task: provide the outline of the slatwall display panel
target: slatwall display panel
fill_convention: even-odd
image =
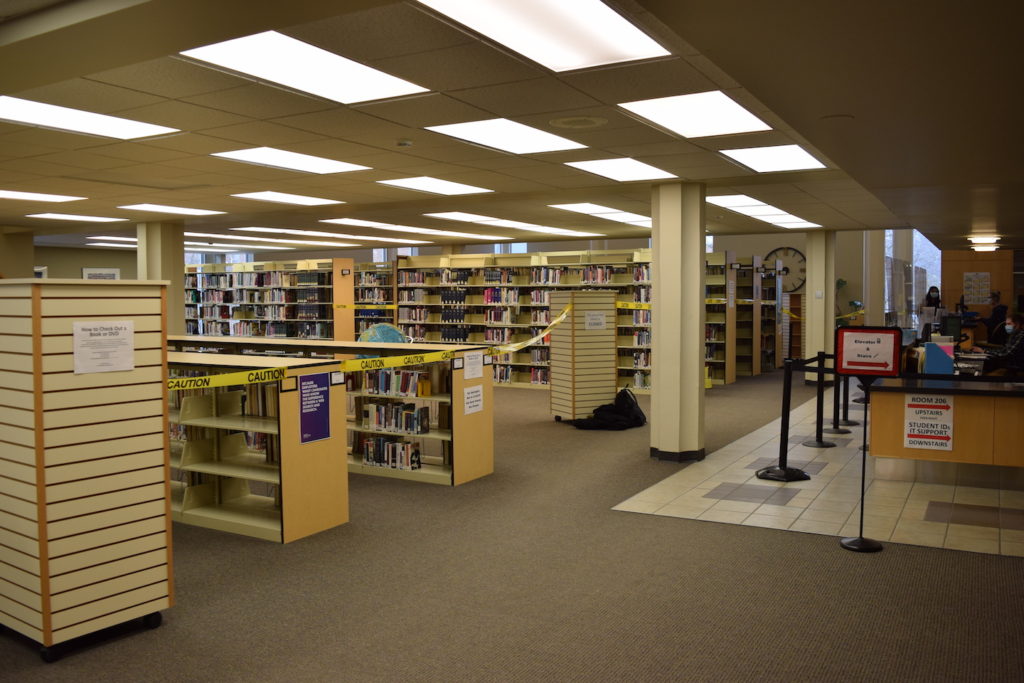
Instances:
[[[590,416],[594,409],[613,400],[617,389],[617,368],[615,291],[573,291],[551,293],[551,310],[560,310],[571,303],[572,309],[565,321],[554,328],[551,334],[550,377],[550,409],[552,414],[563,419],[576,419]],[[588,316],[592,327],[588,330]]]
[[[3,316],[6,284],[0,280],[0,330],[4,320],[25,320],[30,337],[0,336],[0,441],[6,441],[0,467],[0,553],[6,547],[16,560],[0,567],[0,621],[48,646],[169,607],[173,602],[167,487],[166,417],[164,332],[166,328],[164,285],[145,283],[42,282],[31,285],[27,317]],[[134,369],[128,371],[74,374],[73,323],[79,321],[133,321]],[[26,613],[9,614],[2,607],[12,601],[22,606],[29,594],[38,596],[36,622]],[[17,366],[16,355],[21,353],[25,363]]]

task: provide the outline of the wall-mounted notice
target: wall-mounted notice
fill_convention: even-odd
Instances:
[[[464,357],[465,358],[464,379],[475,379],[483,376],[483,352],[476,351],[472,352],[467,352]]]
[[[981,305],[988,304],[991,291],[991,277],[989,272],[963,272],[963,287],[964,303],[968,305]]]
[[[953,449],[953,396],[929,394],[922,395],[906,394],[904,434],[904,448],[912,448],[949,451]]]
[[[330,438],[330,373],[323,373],[299,377],[300,424],[300,444],[309,443]]]
[[[483,411],[483,385],[477,385],[470,387],[464,387],[464,414],[467,415]]]
[[[585,330],[602,330],[606,329],[606,314],[602,311],[585,311]]]
[[[73,321],[73,340],[74,374],[129,371],[134,369],[134,321]]]

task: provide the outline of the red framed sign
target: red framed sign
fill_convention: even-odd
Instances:
[[[901,328],[881,327],[841,327],[836,329],[835,346],[835,367],[837,374],[844,375],[895,377],[900,375],[900,363],[902,332]]]

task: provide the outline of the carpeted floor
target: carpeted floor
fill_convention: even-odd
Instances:
[[[496,392],[496,471],[494,476],[453,489],[378,478],[351,477],[351,524],[286,546],[179,525],[175,529],[178,604],[155,632],[124,628],[71,652],[55,665],[42,665],[29,642],[6,634],[0,637],[0,680],[211,681],[455,681],[1020,680],[1024,662],[1024,559],[889,544],[876,556],[844,552],[832,537],[611,511],[610,507],[679,469],[680,465],[649,460],[647,428],[618,432],[582,432],[549,419],[545,393],[502,388]],[[708,451],[777,417],[781,372],[708,392]],[[793,405],[811,397],[810,389],[800,386]]]

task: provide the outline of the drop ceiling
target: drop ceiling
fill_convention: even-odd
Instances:
[[[673,53],[663,59],[557,74],[443,20],[413,2],[360,1],[343,3],[295,0],[253,12],[241,1],[151,0],[83,21],[40,21],[46,10],[0,26],[0,62],[16,59],[25,68],[0,70],[0,93],[178,128],[180,133],[128,142],[0,122],[0,189],[88,196],[87,200],[60,205],[0,199],[0,224],[42,236],[108,234],[147,220],[179,220],[183,217],[117,209],[126,204],[150,203],[224,211],[223,215],[184,218],[189,230],[217,233],[242,225],[320,230],[379,236],[418,237],[317,222],[342,217],[539,241],[564,237],[423,217],[428,212],[460,211],[594,233],[610,238],[648,237],[650,230],[549,208],[549,204],[587,202],[650,216],[650,182],[620,183],[567,166],[564,162],[629,156],[690,181],[706,182],[709,194],[746,194],[829,229],[853,230],[916,226],[938,242],[959,247],[972,222],[988,216],[1001,232],[1020,226],[1021,211],[1005,209],[1005,192],[1022,179],[1015,164],[985,164],[984,156],[998,151],[974,149],[967,139],[933,121],[943,101],[922,102],[911,82],[895,93],[898,71],[872,61],[867,38],[847,55],[827,35],[845,30],[844,17],[825,9],[810,16],[739,2],[750,14],[730,12],[724,6],[676,0],[610,3]],[[345,106],[203,66],[176,56],[181,50],[272,29],[429,88],[425,94]],[[772,127],[772,131],[687,140],[630,116],[617,103],[720,89]],[[508,118],[586,145],[585,150],[511,155],[424,130],[428,126],[497,117]],[[368,166],[371,170],[319,175],[238,163],[209,154],[263,145]],[[757,174],[717,153],[721,149],[796,143],[827,165],[823,170]],[[425,175],[494,190],[488,194],[444,197],[383,185],[375,181]],[[785,232],[769,224],[709,206],[708,219],[712,233]],[[233,194],[270,190],[333,199],[345,204],[300,208],[235,198]],[[43,210],[120,217],[130,221],[98,227],[26,218]],[[888,53],[900,24],[883,32],[882,54],[897,58]],[[947,166],[974,153],[983,158],[954,173]],[[977,187],[968,172],[997,169],[1002,178],[979,173]],[[800,37],[815,50],[777,42]],[[921,126],[935,138],[911,131],[915,111]],[[961,67],[951,75],[968,80],[972,71]],[[428,237],[440,245],[466,240]],[[855,123],[833,116],[851,112]],[[902,8],[892,14],[910,23]]]

